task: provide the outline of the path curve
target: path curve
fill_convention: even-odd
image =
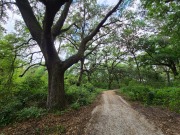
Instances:
[[[131,106],[121,97],[117,95],[116,95],[114,90],[111,90],[103,92],[101,101],[102,100],[100,105],[96,106],[92,112],[92,117],[89,122],[86,129],[85,134],[88,135],[163,135],[163,133],[158,129],[151,123],[150,123],[145,119],[143,115],[139,114],[138,112],[131,108]]]

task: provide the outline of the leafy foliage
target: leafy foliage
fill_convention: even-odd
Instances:
[[[81,106],[90,104],[95,98],[97,94],[99,94],[102,90],[103,89],[98,89],[93,86],[92,84],[88,83],[86,85],[85,83],[82,87],[81,85],[80,87],[75,85],[69,86],[67,90],[66,91],[66,98],[70,105],[71,103],[72,105],[72,107],[76,109],[80,107]]]
[[[2,97],[0,100],[0,126],[4,126],[15,121],[19,121],[26,120],[30,118],[37,118],[47,113],[46,108],[47,88],[46,75],[47,75],[44,69],[45,68],[39,68],[35,70],[33,70],[33,69],[24,76],[24,78],[20,79],[16,79],[16,87],[13,89],[9,91],[5,90],[0,90],[0,94]],[[90,104],[95,98],[102,90],[103,89],[98,89],[94,87],[91,83],[86,83],[79,87],[75,84],[72,78],[76,79],[73,75],[69,75],[72,76],[67,79],[66,80],[66,98],[69,105],[72,109],[79,109],[79,107]]]
[[[47,112],[45,110],[40,108],[34,107],[33,106],[28,108],[23,108],[23,109],[17,112],[17,118],[15,119],[22,121],[20,120],[25,120],[31,118],[37,118],[43,115],[45,113],[43,112]]]
[[[30,74],[28,75],[19,82],[17,80],[16,85],[17,86],[12,88],[14,89],[8,91],[6,90],[1,90],[0,88],[0,94],[1,94],[3,98],[0,99],[0,122],[0,126],[2,126],[10,123],[16,120],[21,120],[34,117],[38,117],[46,111],[42,109],[39,107],[45,108],[45,104],[47,96],[47,92],[45,88],[47,87],[46,83],[41,79],[42,75],[43,74],[39,75],[37,71],[36,73],[33,73],[37,75],[37,76],[32,77],[32,73],[28,73]]]
[[[130,85],[126,87],[124,87],[119,91],[122,93],[126,95],[130,100],[139,101],[148,105],[159,105],[165,107],[167,107],[172,110],[178,112],[180,112],[180,88],[178,87],[165,87],[160,89],[154,88],[148,86],[144,86]]]

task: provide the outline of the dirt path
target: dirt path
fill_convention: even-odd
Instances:
[[[114,93],[116,92],[112,90],[110,91],[105,91],[102,95],[101,104],[96,107],[92,112],[92,117],[89,122],[87,126],[86,133],[84,134],[91,135],[163,135],[163,133],[158,129],[151,123],[150,123],[145,119],[143,115],[139,114],[138,112],[131,108],[131,106],[124,100],[119,96]]]

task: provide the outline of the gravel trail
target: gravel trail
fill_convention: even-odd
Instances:
[[[131,106],[121,97],[115,94],[115,91],[111,90],[103,92],[101,101],[102,100],[100,105],[96,106],[92,112],[92,117],[89,122],[87,126],[85,134],[88,135],[163,135],[163,133],[158,129],[151,123],[150,123],[145,119],[143,115],[139,114],[138,112],[131,108]]]

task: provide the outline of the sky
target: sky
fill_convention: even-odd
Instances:
[[[13,14],[12,13],[10,10],[8,14],[9,16],[8,22],[4,25],[4,26],[7,31],[7,33],[9,33],[14,32],[14,28],[15,22],[14,20],[22,18],[18,16],[19,15]],[[118,0],[97,0],[98,3],[101,4],[113,5],[117,4]]]
[[[113,5],[117,4],[118,0],[97,0],[98,3],[103,4]]]
[[[21,18],[21,17],[15,14],[11,14],[13,13],[10,11],[8,11],[8,16],[9,18],[7,22],[6,21],[6,25],[5,23],[4,26],[7,31],[7,33],[15,32],[14,31],[15,20]]]

